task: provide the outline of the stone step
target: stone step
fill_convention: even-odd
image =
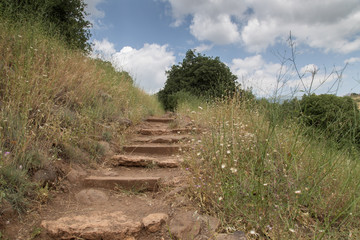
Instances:
[[[111,165],[115,167],[119,166],[134,167],[145,167],[156,166],[164,168],[176,168],[180,166],[180,164],[183,160],[179,158],[173,157],[154,157],[142,156],[122,155],[115,155],[109,160],[111,161]]]
[[[188,135],[163,135],[159,136],[139,136],[132,139],[132,142],[137,143],[176,143],[180,141],[188,140],[191,137]]]
[[[166,123],[170,123],[174,121],[176,119],[172,118],[160,118],[154,117],[150,117],[148,118],[144,121],[151,122],[155,122]]]
[[[144,128],[139,130],[138,133],[144,135],[157,135],[174,134],[184,134],[191,133],[193,130],[189,128],[184,128],[166,129],[148,129]]]
[[[102,211],[93,211],[86,214],[81,214],[61,217],[56,220],[44,220],[41,222],[41,226],[49,237],[53,239],[61,239],[65,240],[76,239],[88,239],[94,240],[98,239],[107,240],[111,240],[136,239],[137,236],[141,234],[146,234],[159,232],[164,224],[165,226],[168,221],[169,217],[166,213],[153,213],[143,217],[142,219],[136,220],[131,216],[126,215],[121,211],[106,212]]]
[[[147,190],[148,191],[155,191],[159,188],[160,177],[132,177],[110,176],[91,176],[83,179],[83,185],[87,187],[96,187],[110,189],[120,188],[128,190],[143,191]]]
[[[127,153],[140,154],[148,154],[167,155],[171,155],[181,151],[179,150],[184,148],[179,145],[169,144],[143,144],[141,145],[131,145],[125,146],[123,147],[123,151]]]

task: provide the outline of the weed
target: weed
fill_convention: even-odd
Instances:
[[[42,230],[40,227],[34,227],[34,228],[31,233],[30,240],[34,239],[39,235],[41,234]]]

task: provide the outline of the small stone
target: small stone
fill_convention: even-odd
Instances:
[[[172,235],[178,239],[194,239],[200,232],[201,226],[201,222],[199,221],[195,221],[197,220],[193,218],[194,213],[190,211],[186,212],[182,211],[178,211],[170,222],[170,224],[169,229]]]
[[[206,230],[211,234],[209,235],[213,235],[219,227],[221,223],[221,221],[217,218],[211,216],[203,215],[205,216],[200,216],[201,222],[202,220],[205,225]]]
[[[84,204],[103,203],[108,201],[109,197],[102,191],[94,189],[85,189],[76,194],[76,197],[77,201],[83,204]]]
[[[87,173],[79,167],[76,169],[71,169],[67,175],[66,176],[70,183],[76,183],[81,182],[79,181],[87,175]]]
[[[51,184],[56,182],[57,180],[57,172],[55,167],[51,165],[47,165],[49,166],[45,166],[44,168],[37,171],[35,173],[33,177],[33,181],[40,183],[41,185],[45,185],[47,183]]]
[[[216,240],[247,240],[245,233],[241,231],[237,231],[232,234],[220,234],[216,235]]]
[[[161,229],[161,225],[165,223],[168,219],[169,218],[167,214],[163,213],[153,213],[155,214],[151,214],[144,218],[142,220],[144,226],[148,231],[153,233],[158,231]]]

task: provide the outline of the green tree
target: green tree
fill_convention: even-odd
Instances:
[[[237,77],[231,73],[230,69],[222,62],[220,61],[219,57],[214,58],[199,54],[192,50],[188,50],[184,59],[179,65],[173,65],[171,69],[167,73],[167,80],[163,89],[158,94],[160,100],[163,104],[166,110],[175,110],[177,103],[177,97],[182,91],[196,96],[200,96],[209,99],[220,98],[234,94],[236,90],[236,81]]]
[[[14,21],[18,21],[25,20],[25,21],[34,20],[42,23],[44,28],[51,34],[56,34],[62,37],[67,44],[71,47],[83,50],[90,50],[90,44],[87,42],[90,37],[89,27],[91,26],[90,22],[85,20],[86,13],[84,9],[85,7],[83,0],[0,0],[0,15],[8,18]]]

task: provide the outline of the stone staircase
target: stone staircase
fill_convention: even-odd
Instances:
[[[191,240],[219,239],[224,240],[245,239],[247,238],[239,238],[234,235],[216,234],[216,230],[221,223],[218,219],[198,213],[191,203],[182,193],[186,188],[184,179],[186,172],[179,167],[182,162],[181,152],[188,147],[191,138],[195,137],[193,129],[189,127],[185,128],[169,128],[174,119],[166,117],[160,118],[151,117],[146,120],[131,139],[131,144],[123,147],[123,151],[106,159],[107,168],[98,169],[89,171],[78,181],[73,181],[73,187],[69,194],[56,198],[53,204],[59,206],[49,210],[40,225],[44,230],[40,239],[64,239],[115,240],[121,239],[130,240],[168,240],[172,239]]]
[[[173,184],[174,178],[183,176],[179,167],[183,159],[178,155],[183,146],[180,142],[189,138],[190,129],[170,129],[169,124],[174,120],[171,118],[147,118],[146,127],[139,129],[137,134],[132,138],[132,144],[123,147],[122,152],[111,157],[108,161],[112,168],[95,170],[82,179],[80,186],[74,197],[81,202],[74,203],[76,210],[69,209],[65,214],[57,214],[56,218],[43,220],[41,225],[46,231],[45,239],[129,239],[169,239],[169,234],[162,230],[162,226],[169,223],[169,217],[171,210],[162,199],[158,199],[155,192],[160,190],[160,187],[165,185],[169,186]],[[120,196],[119,200],[115,203],[112,191],[120,191],[118,190],[136,193],[150,192],[145,195]],[[157,205],[157,207],[151,208],[151,205]],[[131,215],[131,211],[138,211]],[[162,211],[158,212],[159,206]]]

